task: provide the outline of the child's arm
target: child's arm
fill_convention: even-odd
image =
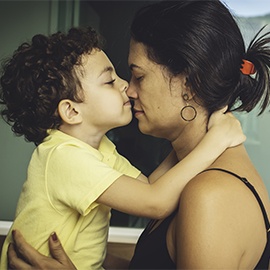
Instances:
[[[176,155],[174,150],[172,150],[168,155],[160,164],[151,174],[148,178],[145,175],[141,174],[136,178],[136,179],[141,181],[145,183],[151,184],[157,180],[165,173],[175,165],[179,162]]]
[[[240,127],[238,120],[230,113],[223,114],[228,107],[223,108],[223,109],[213,113],[209,119],[208,128],[209,131],[212,128],[219,129],[219,133],[217,133],[217,137],[213,139],[212,146],[211,144],[209,151],[216,143],[218,148],[221,140],[225,140],[224,143],[228,143],[227,147],[232,147],[237,145],[241,143],[246,139]],[[170,169],[179,162],[176,154],[174,149],[161,163],[151,174],[148,178],[149,183],[153,183],[160,177]],[[193,168],[196,169],[196,164],[193,164]],[[234,124],[236,125],[234,129]],[[223,152],[221,150],[220,154]]]
[[[157,180],[169,170],[179,162],[179,161],[176,154],[174,150],[172,150],[169,154],[160,164],[151,174],[148,178],[149,183],[151,184],[155,182]]]
[[[140,181],[136,181],[132,178],[124,175],[118,178],[97,200],[98,203],[107,205],[117,210],[134,215],[160,219],[169,215],[177,206],[180,194],[183,189],[188,182],[190,180],[200,172],[212,164],[215,160],[226,148],[240,144],[246,139],[242,132],[239,121],[231,114],[217,114],[211,118],[208,126],[209,130],[201,141],[190,154],[168,171],[164,173],[167,169],[166,165],[164,171],[159,172],[160,176],[157,181],[152,184],[144,183]]]

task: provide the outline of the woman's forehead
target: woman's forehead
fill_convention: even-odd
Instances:
[[[135,64],[137,66],[139,65],[134,61],[138,60],[137,61],[147,60],[147,53],[146,48],[142,43],[136,42],[132,40],[131,39],[129,50],[129,64]]]
[[[128,63],[131,71],[135,70],[138,71],[151,71],[156,72],[157,70],[161,70],[162,68],[161,66],[150,59],[149,58],[147,53],[147,49],[145,45],[141,43],[133,41],[131,41],[130,44]]]

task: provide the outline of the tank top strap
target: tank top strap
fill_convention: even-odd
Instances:
[[[260,206],[261,210],[263,214],[264,219],[267,232],[270,233],[270,225],[266,211],[262,201],[259,195],[253,185],[244,177],[242,177],[230,171],[224,169],[218,168],[209,168],[201,172],[202,173],[208,171],[215,170],[223,172],[230,174],[235,177],[242,181],[245,185],[249,188],[256,198]]]

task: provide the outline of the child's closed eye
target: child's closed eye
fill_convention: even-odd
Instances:
[[[105,83],[106,84],[112,84],[116,81],[115,80],[114,78],[113,80],[111,80]]]

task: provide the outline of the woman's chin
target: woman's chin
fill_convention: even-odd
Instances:
[[[146,135],[152,135],[151,128],[150,130],[149,125],[146,124],[139,121],[138,122],[138,127],[140,131],[141,132]]]

